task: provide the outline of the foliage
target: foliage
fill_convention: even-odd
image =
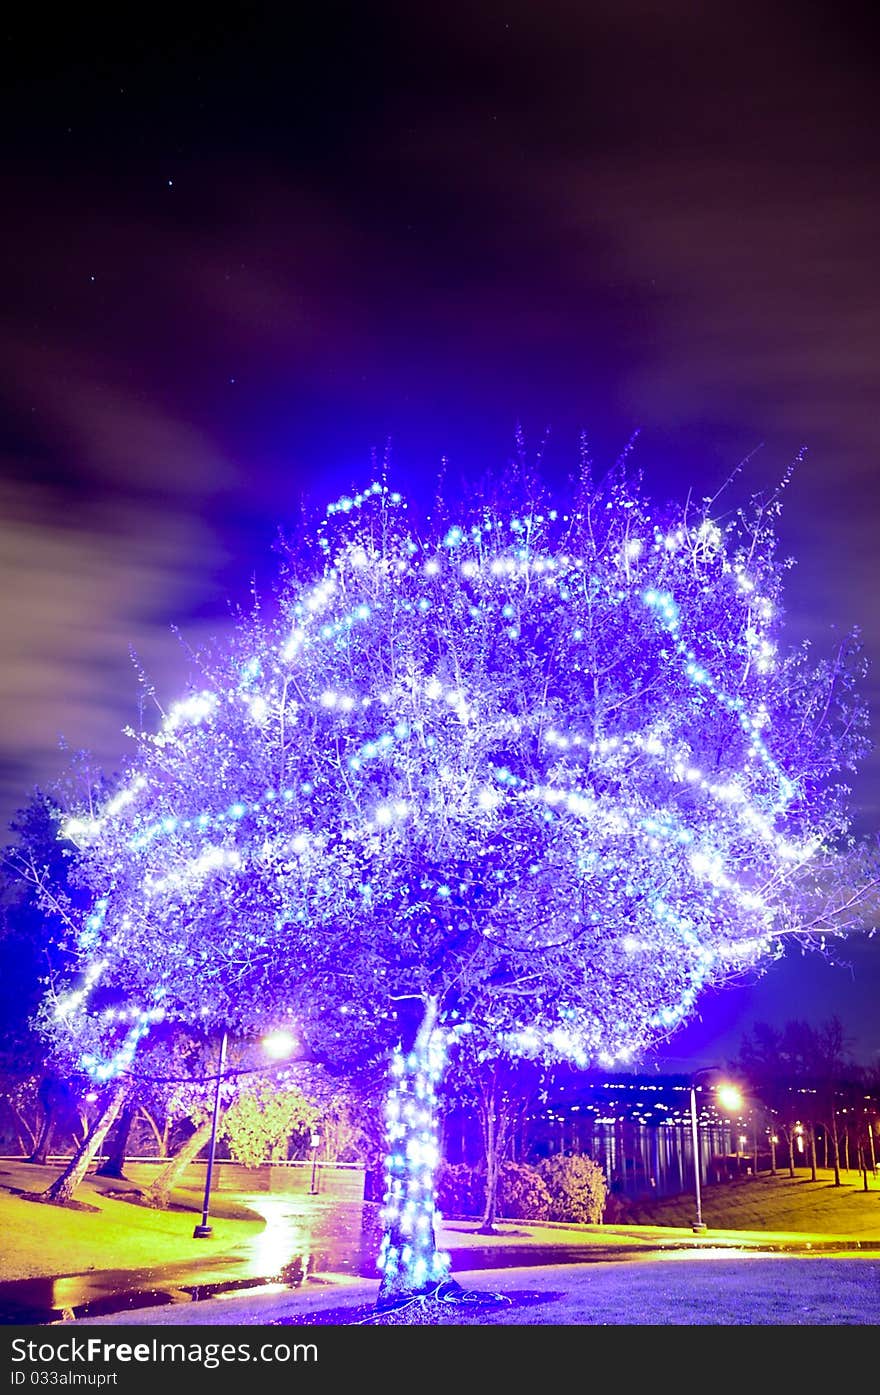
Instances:
[[[586,465],[577,495],[556,507],[525,479],[514,503],[476,496],[451,519],[413,527],[405,500],[381,483],[331,506],[326,519],[287,561],[274,608],[242,618],[231,642],[199,656],[204,685],[168,711],[158,733],[136,733],[137,753],[114,797],[100,811],[82,810],[65,823],[101,907],[79,939],[83,970],[125,992],[134,1017],[103,1022],[107,1042],[93,1069],[113,1074],[160,1016],[228,1022],[243,1033],[290,1014],[316,1055],[341,1067],[375,1057],[417,1026],[421,1004],[434,997],[442,1026],[477,1021],[507,1049],[610,1063],[630,1056],[689,1017],[701,990],[771,961],[789,936],[816,944],[858,920],[859,906],[837,898],[839,849],[847,831],[846,787],[838,778],[865,750],[865,717],[855,688],[864,663],[854,638],[816,665],[805,650],[781,650],[781,566],[775,558],[775,505],[758,502],[720,528],[706,508],[654,508],[621,468],[596,485]]]
[[[524,1163],[508,1161],[501,1164],[499,1171],[498,1196],[498,1213],[506,1219],[533,1220],[549,1219],[552,1204],[552,1200],[546,1183],[537,1169]]]
[[[514,1134],[533,1104],[544,1079],[545,1071],[539,1062],[512,1056],[499,1050],[495,1041],[472,1025],[458,1036],[442,1088],[442,1109],[445,1114],[463,1113],[478,1120],[484,1156],[496,1155],[499,1160],[506,1156]]]
[[[557,1221],[597,1224],[602,1221],[608,1194],[608,1186],[604,1171],[593,1159],[585,1155],[568,1155],[558,1154],[540,1161],[537,1170],[545,1183],[551,1199],[549,1219]]]
[[[850,1059],[843,1024],[834,1015],[815,1026],[801,1019],[789,1019],[780,1030],[766,1022],[754,1022],[752,1032],[743,1036],[738,1057],[731,1065],[740,1072],[767,1111],[771,1127],[780,1129],[789,1150],[789,1167],[793,1169],[796,1131],[803,1129],[810,1149],[815,1149],[815,1127],[821,1123],[830,1138],[835,1179],[839,1185],[839,1127],[842,1122],[850,1124],[864,1112],[864,1072]],[[848,1119],[839,1114],[846,1101]]]
[[[297,1089],[279,1087],[274,1081],[253,1082],[247,1091],[240,1092],[226,1111],[223,1120],[223,1134],[227,1141],[231,1156],[246,1167],[254,1167],[265,1161],[282,1161],[288,1158],[288,1145],[292,1135],[305,1135],[317,1120],[317,1111]]]
[[[356,1085],[348,1081],[336,1081],[332,1097],[323,1104],[318,1119],[321,1142],[319,1155],[325,1162],[360,1163],[368,1167],[376,1167],[384,1158],[384,1142],[379,1124],[381,1114],[378,1081],[365,1078]]]
[[[39,1114],[40,1108],[38,1091],[40,1080],[39,1075],[25,1072],[14,1056],[2,1056],[0,1060],[0,1148],[4,1152],[14,1152],[13,1139],[19,1153],[26,1156],[32,1152],[37,1142],[40,1124]]]
[[[866,716],[858,691],[865,663],[854,634],[816,664],[806,647],[785,649],[781,605],[784,567],[776,557],[777,497],[714,519],[713,501],[653,506],[624,461],[597,482],[584,449],[579,483],[557,501],[524,467],[417,523],[406,499],[380,480],[338,501],[288,549],[273,602],[240,617],[233,637],[192,657],[199,682],[164,714],[158,731],[131,732],[136,749],[111,799],[71,811],[62,832],[77,845],[83,881],[95,903],[75,939],[82,986],[53,1000],[46,1024],[100,1081],[124,1074],[156,1023],[171,1021],[255,1037],[269,1026],[294,1026],[312,1056],[342,1074],[373,1065],[397,1050],[398,1092],[389,1115],[389,1164],[406,1227],[389,1247],[389,1265],[427,1264],[416,1235],[429,1226],[434,1124],[412,1099],[431,1099],[447,1043],[476,1024],[497,1053],[606,1065],[628,1061],[690,1017],[703,990],[764,968],[792,941],[817,947],[863,923],[864,882],[851,883],[847,772],[866,754]]]
[[[11,822],[13,840],[0,854],[0,1064],[3,1079],[2,1108],[20,1144],[31,1156],[43,1160],[51,1148],[65,1147],[83,1134],[87,1108],[84,1097],[89,1092],[89,1078],[77,1067],[82,1038],[77,1038],[72,1051],[63,1039],[47,1054],[47,1043],[33,1029],[48,994],[53,998],[70,987],[76,957],[75,940],[92,895],[72,882],[78,854],[73,844],[58,837],[59,804],[50,796],[37,790]]]
[[[477,1169],[466,1163],[449,1163],[443,1160],[436,1169],[435,1180],[436,1203],[441,1215],[453,1217],[464,1217],[476,1215],[482,1207],[482,1184],[485,1176]]]

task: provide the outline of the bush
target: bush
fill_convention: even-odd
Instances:
[[[603,1169],[591,1158],[581,1155],[567,1156],[559,1154],[541,1161],[537,1170],[547,1189],[550,1200],[549,1219],[563,1222],[597,1224],[602,1220],[608,1192],[607,1182]]]
[[[618,1191],[609,1190],[606,1200],[603,1215],[604,1224],[637,1224],[636,1203]]]
[[[506,1162],[501,1165],[498,1184],[498,1215],[507,1219],[540,1220],[550,1218],[551,1196],[544,1181],[536,1168],[521,1163]]]
[[[443,1216],[461,1217],[477,1215],[482,1210],[483,1198],[483,1190],[480,1176],[475,1169],[464,1163],[453,1164],[441,1162],[436,1169],[435,1178],[436,1207]]]

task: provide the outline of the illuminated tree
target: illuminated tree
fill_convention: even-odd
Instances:
[[[448,1260],[435,1250],[432,1178],[436,1158],[435,1095],[449,1047],[474,1024],[507,1053],[609,1065],[629,1061],[689,1018],[704,986],[723,984],[774,960],[788,938],[815,945],[858,924],[860,895],[841,872],[848,831],[846,787],[837,776],[863,755],[865,718],[855,693],[862,662],[854,638],[817,665],[803,648],[783,653],[780,599],[784,567],[775,559],[775,503],[757,503],[722,526],[694,505],[654,509],[621,468],[596,484],[585,462],[578,488],[556,504],[522,478],[417,525],[403,496],[381,482],[329,506],[324,521],[287,556],[274,606],[242,618],[230,642],[199,656],[200,679],[152,733],[137,733],[137,751],[118,790],[99,812],[74,813],[63,829],[78,845],[96,901],[80,935],[83,986],[54,1006],[61,1029],[91,1013],[102,1041],[82,1059],[96,1080],[124,1073],[152,1023],[164,1018],[232,1027],[241,1037],[290,1022],[317,1056],[342,1071],[390,1055],[388,1186],[380,1303],[442,1284]],[[88,1006],[111,987],[120,1000],[102,1012]]]

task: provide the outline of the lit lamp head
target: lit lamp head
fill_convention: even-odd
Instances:
[[[261,1044],[265,1053],[272,1058],[281,1060],[292,1055],[296,1049],[298,1044],[295,1037],[289,1032],[285,1030],[277,1030],[269,1033],[261,1039]]]
[[[716,1097],[721,1107],[730,1112],[735,1112],[741,1109],[743,1102],[742,1091],[736,1086],[729,1083],[723,1083],[716,1088]]]

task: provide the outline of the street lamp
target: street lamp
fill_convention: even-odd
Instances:
[[[261,1039],[261,1045],[265,1053],[272,1058],[281,1060],[291,1056],[298,1045],[298,1041],[288,1030],[279,1029],[269,1033]]]
[[[312,1163],[310,1189],[310,1194],[314,1196],[317,1192],[317,1154],[321,1141],[321,1133],[314,1127],[311,1132],[310,1141],[312,1152]]]
[[[208,1222],[211,1188],[216,1148],[220,1107],[221,1087],[225,1070],[228,1041],[228,1034],[225,1030],[222,1034],[214,1099],[201,1222],[194,1227],[193,1238],[208,1238],[212,1233],[212,1227]],[[293,1053],[298,1043],[295,1038],[288,1032],[280,1030],[269,1034],[261,1040],[262,1047],[269,1056],[280,1059]]]
[[[702,1215],[701,1174],[698,1125],[696,1099],[697,1082],[700,1077],[719,1072],[719,1066],[700,1068],[692,1076],[690,1087],[690,1111],[694,1176],[695,1204],[696,1202],[695,1219],[692,1229],[695,1234],[702,1234],[707,1228]],[[741,1102],[741,1096],[736,1087],[722,1082],[715,1089],[720,1102],[726,1109],[735,1109]]]
[[[221,1086],[225,1068],[228,1039],[226,1030],[222,1034],[215,1091],[210,1139],[206,1173],[202,1215],[201,1222],[194,1227],[193,1238],[208,1238],[212,1233],[212,1228],[208,1221],[212,1176],[215,1156],[221,1092]]]

